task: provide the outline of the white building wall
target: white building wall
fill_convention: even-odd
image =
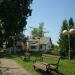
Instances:
[[[42,51],[46,52],[50,50],[51,48],[51,42],[49,40],[48,44],[43,44],[41,49],[40,47],[40,51]],[[32,49],[30,45],[29,46],[29,51],[35,51],[35,52],[39,51],[39,44],[38,44],[35,49]]]
[[[46,45],[44,44],[43,43],[42,48],[40,48],[41,51],[45,51],[46,49]]]
[[[48,44],[46,46],[46,51],[49,51],[51,48],[51,43],[49,41]]]
[[[32,49],[30,45],[29,47],[29,51],[35,51],[35,52],[39,50],[39,46],[37,45],[35,49]]]

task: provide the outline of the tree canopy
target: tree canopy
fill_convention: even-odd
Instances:
[[[34,28],[32,29],[31,34],[33,37],[43,37],[44,35],[44,23],[40,23],[39,26],[40,27]]]
[[[26,19],[27,21],[28,16],[31,16],[32,9],[31,11],[30,6],[32,2],[32,0],[2,0],[0,3],[0,22],[1,20],[0,25],[0,37],[1,35],[2,37],[1,25],[2,25],[4,32],[3,31],[4,35],[3,38],[6,39],[10,37],[11,36],[17,35],[18,34],[23,31],[24,27],[25,27],[27,23]],[[0,38],[1,40],[1,37]]]

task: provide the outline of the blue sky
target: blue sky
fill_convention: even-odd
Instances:
[[[68,18],[73,17],[73,18],[75,22],[75,0],[33,0],[33,2],[31,6],[32,10],[32,16],[28,18],[27,23],[27,27],[26,25],[27,30],[25,32],[26,37],[28,34],[29,36],[32,29],[29,28],[29,26],[36,27],[38,27],[39,23],[43,22],[44,24],[45,31],[46,31],[50,32],[45,34],[45,35],[51,37],[52,41],[52,42],[56,44],[58,40],[59,36],[60,29],[63,21],[65,19],[70,19]]]

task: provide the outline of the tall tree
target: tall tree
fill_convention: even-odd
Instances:
[[[33,28],[32,32],[31,30],[31,34],[33,37],[37,37],[38,35],[38,28]]]
[[[63,21],[63,25],[62,25],[59,37],[58,45],[59,43],[60,51],[61,55],[65,57],[66,56],[68,56],[69,46],[68,35],[64,35],[62,34],[63,30],[68,30],[72,28],[74,28],[74,22],[72,17],[71,19],[70,17],[69,22],[66,20]],[[70,35],[70,40],[69,38],[70,42],[70,48],[71,52],[71,56],[72,58],[73,54],[75,47],[74,49],[75,39],[75,35]]]
[[[67,35],[65,36],[62,34],[63,30],[67,30],[68,24],[67,20],[65,19],[63,22],[60,33],[58,43],[60,48],[60,52],[61,56],[65,56],[64,57],[67,55],[68,51],[68,39]]]
[[[0,47],[2,43],[4,39],[3,39],[5,31],[3,28],[3,23],[0,19]]]
[[[38,35],[39,37],[43,37],[44,35],[44,23],[40,23],[38,29]]]
[[[34,28],[32,29],[31,33],[33,37],[43,37],[44,35],[44,23],[40,23],[39,26],[40,27]]]
[[[70,38],[70,49],[72,51],[70,51],[72,59],[75,55],[75,35],[72,35],[71,33]],[[69,21],[69,28],[75,28],[73,18],[70,18]]]
[[[24,27],[25,27],[27,23],[26,19],[27,21],[28,16],[31,16],[31,11],[33,10],[30,9],[30,5],[32,2],[32,0],[4,0],[0,2],[0,19],[3,23],[4,21],[3,27],[5,31],[5,35],[4,33],[5,37],[5,39],[7,39],[11,36],[15,36],[13,35],[18,34],[23,31]]]

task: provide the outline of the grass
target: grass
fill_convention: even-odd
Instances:
[[[41,75],[41,73],[34,70],[32,65],[34,64],[31,62],[37,58],[35,56],[31,56],[30,61],[23,61],[21,57],[17,55],[15,55],[14,54],[13,59],[18,63],[25,69],[32,75]],[[73,60],[69,60],[65,59],[64,61],[63,58],[60,62],[60,67],[59,68],[60,72],[61,72],[65,75],[75,75],[75,59]],[[55,63],[52,61],[44,58],[44,62],[51,63]]]
[[[36,57],[32,56],[30,61],[24,61],[20,56],[16,55],[15,56],[14,54],[13,59],[18,63],[26,70],[32,75],[41,75],[39,72],[35,71],[32,65],[34,64],[32,62],[36,59],[34,58]]]
[[[61,59],[59,65],[60,65],[59,68],[60,72],[64,74],[65,75],[75,75],[75,59],[71,60],[65,59]],[[52,64],[52,63],[56,63],[56,61],[52,61],[45,58],[44,57],[44,62],[46,62]]]
[[[75,75],[75,60],[62,60],[60,63],[60,70],[66,75]]]

